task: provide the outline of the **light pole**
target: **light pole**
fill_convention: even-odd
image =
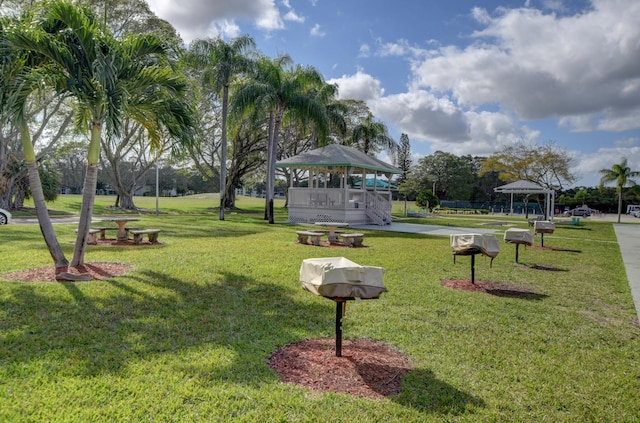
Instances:
[[[156,210],[155,215],[159,217],[159,161],[160,160],[156,161]]]

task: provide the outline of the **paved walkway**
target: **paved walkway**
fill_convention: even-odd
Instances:
[[[639,321],[640,323],[640,225],[624,225],[614,224],[613,226],[621,253],[627,276],[629,282]]]
[[[377,225],[350,225],[350,229],[382,230],[386,231],[423,234],[430,235],[437,235],[448,236],[452,234],[458,234],[479,233],[483,234],[487,233],[491,234],[497,231],[496,229],[468,228],[454,227],[435,225],[430,225],[414,224],[398,222],[393,222],[392,224],[383,226]]]

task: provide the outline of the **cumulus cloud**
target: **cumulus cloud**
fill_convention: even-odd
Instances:
[[[493,14],[476,7],[471,15],[485,27],[472,35],[476,42],[464,48],[448,46],[442,47],[425,59],[413,63],[414,84],[418,87],[443,92],[449,92],[461,106],[471,108],[486,104],[498,104],[523,119],[560,118],[574,130],[591,130],[595,128],[610,131],[619,131],[640,128],[640,27],[637,23],[640,12],[640,2],[633,0],[594,0],[590,9],[578,14],[561,16],[525,7],[517,9],[499,9]],[[548,8],[558,6],[548,2]]]
[[[430,142],[433,150],[441,150],[459,154],[486,155],[493,153],[501,145],[505,145],[520,140],[536,140],[540,133],[520,126],[510,117],[499,112],[479,111],[465,111],[448,97],[435,94],[426,90],[413,89],[403,93],[385,96],[380,81],[362,70],[358,70],[355,74],[327,81],[338,85],[340,98],[350,98],[365,101],[374,115],[386,122],[391,126],[399,128],[403,132],[410,134],[413,141]]]
[[[202,38],[204,33],[210,36],[228,33],[224,31],[237,27],[236,20],[245,20],[251,22],[259,28],[266,30],[276,30],[284,27],[283,19],[273,0],[239,0],[219,2],[212,2],[208,0],[191,0],[187,3],[173,0],[147,0],[150,7],[161,18],[171,22],[187,43],[195,38]]]

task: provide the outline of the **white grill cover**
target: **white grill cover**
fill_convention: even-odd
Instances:
[[[526,229],[510,228],[505,231],[504,236],[504,241],[508,243],[525,244],[530,246],[533,245],[534,237],[530,231]]]
[[[499,254],[500,246],[495,236],[490,234],[473,234],[455,234],[450,235],[452,252],[455,254],[465,255],[466,254],[476,254],[481,253],[494,259]]]
[[[343,257],[331,257],[329,258],[315,258],[303,260],[300,270],[300,279],[303,288],[317,295],[333,298],[333,297],[350,298],[348,297],[367,299],[378,298],[381,293],[387,291],[383,282],[384,267],[362,266]]]
[[[553,233],[555,229],[555,225],[553,222],[549,221],[535,221],[534,224],[534,232],[537,233]]]

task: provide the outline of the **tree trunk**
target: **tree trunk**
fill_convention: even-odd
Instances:
[[[275,166],[277,155],[277,146],[279,129],[282,118],[282,111],[277,111],[274,124],[272,141],[268,157],[269,163],[269,173],[267,177],[268,181],[267,186],[267,196],[266,194],[269,221],[269,224],[274,224],[274,217],[273,202],[274,196],[275,174]]]
[[[621,221],[622,202],[622,187],[618,187],[618,212],[617,223],[620,223]]]
[[[226,125],[228,109],[228,91],[229,87],[225,83],[223,90],[222,117],[221,140],[221,152],[220,175],[220,199],[219,220],[224,220],[225,217],[224,212],[226,200],[226,169],[227,147],[227,130]]]
[[[131,193],[123,192],[121,196],[120,195],[120,200],[121,208],[127,210],[134,210],[137,208],[136,207],[134,203],[133,196]]]
[[[35,159],[35,153],[31,139],[29,129],[25,121],[20,124],[20,136],[28,172],[29,180],[39,223],[40,228],[50,253],[54,261],[56,269],[65,268],[68,266],[68,262],[61,248],[54,231],[48,212],[42,187],[37,163]]]
[[[74,251],[74,255],[71,262],[71,266],[76,267],[84,264],[84,257],[92,218],[98,170],[96,164],[88,165],[85,177],[83,192],[83,197],[76,241]]]
[[[92,217],[97,185],[98,163],[100,155],[100,144],[102,128],[100,120],[95,119],[92,125],[91,132],[91,138],[87,156],[87,169],[85,175],[83,190],[83,199],[81,207],[77,236],[71,266],[76,267],[84,264],[84,258]],[[95,115],[100,115],[97,111]]]
[[[39,175],[37,162],[28,162],[27,165],[31,190],[36,210],[40,228],[52,258],[53,258],[56,269],[66,268],[69,263],[65,256],[57,239],[47,210],[42,187]]]

